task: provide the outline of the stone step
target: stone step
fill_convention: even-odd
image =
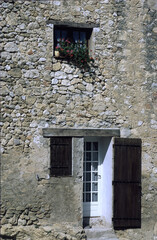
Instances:
[[[85,232],[87,236],[87,240],[118,240],[118,239],[115,234],[113,229],[109,228],[103,229],[105,228],[93,228],[89,229],[85,229]]]

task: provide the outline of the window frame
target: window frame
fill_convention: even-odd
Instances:
[[[55,57],[55,51],[57,44],[55,32],[57,30],[63,31],[67,31],[67,38],[65,38],[65,40],[71,37],[72,39],[73,33],[74,31],[78,31],[80,35],[80,32],[85,32],[86,34],[86,42],[88,50],[89,50],[89,44],[90,46],[89,42],[92,34],[93,28],[89,28],[77,27],[73,26],[59,25],[54,25],[54,35],[53,33],[54,38],[53,36],[54,43],[53,52]],[[74,39],[71,41],[74,42]],[[90,55],[90,52],[89,53]]]

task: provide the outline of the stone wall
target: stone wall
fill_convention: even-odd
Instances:
[[[136,230],[117,231],[118,239],[156,239],[157,231],[157,225],[155,225],[156,209],[156,175],[157,171],[156,148],[157,141],[156,137],[157,123],[156,115],[157,105],[157,93],[156,72],[157,68],[155,43],[157,32],[156,20],[157,8],[155,0],[132,0],[128,1],[118,0],[67,0],[38,0],[27,1],[23,0],[4,0],[0,1],[1,20],[0,25],[2,42],[0,47],[2,60],[1,69],[1,87],[2,107],[1,112],[2,142],[1,150],[2,154],[2,222],[4,229],[11,228],[10,232],[17,227],[41,226],[56,223],[56,215],[59,222],[67,222],[67,227],[73,225],[77,228],[81,221],[81,212],[79,202],[81,192],[79,178],[81,174],[77,172],[74,179],[49,179],[49,139],[43,138],[42,131],[43,127],[84,128],[120,128],[121,136],[141,138],[143,143],[142,170],[142,229]],[[94,33],[93,39],[94,45],[94,65],[86,72],[64,60],[57,60],[53,55],[53,27],[52,20],[80,23],[92,23],[101,25]],[[56,208],[56,195],[61,209]],[[62,193],[67,201],[63,203]],[[76,210],[75,217],[70,213]],[[36,180],[39,174],[40,181]],[[63,183],[67,186],[65,191]],[[70,214],[64,215],[64,211]]]

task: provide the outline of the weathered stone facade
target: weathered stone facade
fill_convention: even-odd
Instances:
[[[56,128],[119,128],[123,137],[141,138],[143,143],[142,156],[142,228],[122,231],[117,231],[117,235],[121,240],[142,239],[157,240],[157,224],[156,220],[157,210],[157,198],[156,194],[157,186],[156,176],[157,172],[156,146],[157,142],[157,83],[156,79],[157,63],[156,39],[157,35],[157,4],[155,0],[67,0],[34,0],[30,1],[22,0],[3,0],[0,2],[1,20],[0,25],[2,42],[0,47],[2,60],[1,69],[1,99],[2,107],[1,112],[2,142],[1,146],[2,160],[2,201],[1,212],[2,234],[11,235],[17,234],[17,239],[70,239],[80,239],[85,237],[81,229],[81,210],[80,201],[81,183],[80,179],[82,168],[80,157],[75,155],[78,161],[74,167],[74,175],[71,179],[67,178],[49,179],[49,139],[43,137],[42,129],[47,127]],[[100,25],[95,30],[92,39],[94,46],[94,63],[89,71],[84,71],[64,60],[58,60],[53,55],[53,20],[63,22],[85,23]],[[74,146],[78,147],[81,139],[73,138]],[[36,236],[23,235],[29,231],[34,233],[36,228]],[[44,226],[53,225],[51,229]],[[41,231],[38,236],[39,228]]]

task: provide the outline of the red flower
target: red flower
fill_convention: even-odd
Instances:
[[[64,41],[70,44],[71,42],[68,40]]]

